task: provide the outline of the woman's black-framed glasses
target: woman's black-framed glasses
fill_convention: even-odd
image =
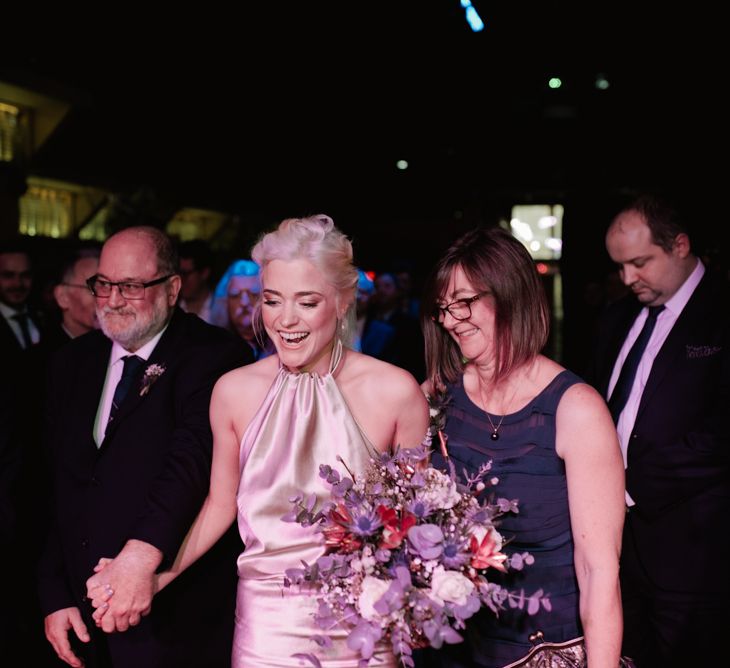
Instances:
[[[140,300],[144,298],[145,294],[145,288],[151,287],[162,283],[176,274],[170,274],[145,282],[124,281],[120,282],[114,282],[105,280],[96,275],[89,278],[86,282],[93,295],[96,297],[106,298],[111,296],[113,287],[117,286],[120,294],[124,299],[133,300]]]
[[[431,316],[434,321],[441,323],[444,321],[447,312],[456,320],[461,321],[468,320],[471,316],[471,307],[473,303],[490,293],[489,291],[483,291],[468,298],[464,298],[456,300],[442,307],[437,305],[434,308]]]

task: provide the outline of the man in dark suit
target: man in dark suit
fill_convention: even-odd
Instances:
[[[11,499],[14,521],[14,532],[8,537],[12,542],[2,549],[2,559],[12,577],[7,580],[4,589],[7,599],[19,601],[12,609],[11,624],[6,630],[7,642],[0,647],[0,655],[12,662],[14,648],[22,648],[23,660],[36,665],[44,665],[50,651],[44,646],[42,624],[36,596],[20,595],[22,583],[33,580],[47,515],[48,482],[41,438],[43,379],[45,371],[45,330],[41,316],[31,305],[31,295],[34,281],[32,260],[26,242],[19,239],[0,243],[0,351],[4,390],[12,400],[12,410],[4,400],[5,424],[15,427],[12,439],[5,442],[12,444],[15,461]],[[2,476],[7,482],[10,471],[3,471]],[[0,440],[9,438],[9,433],[0,435]]]
[[[33,282],[33,275],[30,257],[24,248],[18,243],[9,242],[0,246],[0,343],[3,355],[28,351],[38,344],[41,338],[41,328],[38,316],[29,309],[28,304]]]
[[[98,324],[94,298],[85,280],[97,273],[99,258],[99,248],[88,247],[76,250],[66,258],[62,265],[56,282],[53,288],[53,296],[60,313],[60,321],[54,326],[48,326],[44,333],[43,347],[48,353],[52,353],[70,340],[97,328]]]
[[[722,664],[724,634],[729,620],[727,598],[730,593],[730,539],[726,528],[730,514],[730,442],[728,412],[730,405],[730,358],[728,340],[730,314],[727,285],[717,284],[691,250],[690,239],[675,210],[656,197],[642,195],[613,219],[606,236],[607,251],[633,294],[610,306],[600,324],[591,380],[607,400],[614,417],[627,468],[627,512],[621,561],[621,577],[625,622],[624,653],[635,658],[639,668]]]
[[[234,530],[184,576],[158,596],[151,612],[154,572],[170,566],[208,491],[212,448],[208,406],[213,385],[220,375],[243,363],[239,345],[230,334],[176,308],[180,284],[176,251],[169,238],[155,228],[133,227],[113,235],[103,246],[97,275],[89,279],[102,331],[93,331],[66,344],[52,360],[48,396],[49,444],[53,461],[55,488],[53,525],[40,568],[40,592],[47,637],[62,660],[73,666],[85,666],[123,668],[229,666],[236,588],[236,557],[242,547]],[[115,592],[100,630],[93,623],[87,596],[87,582],[101,557],[114,558],[103,573],[105,582]]]

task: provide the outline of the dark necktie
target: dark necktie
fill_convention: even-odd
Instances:
[[[124,399],[128,393],[140,368],[144,364],[145,360],[135,355],[128,355],[123,358],[124,364],[122,375],[115,389],[108,421],[107,426],[113,421]]]
[[[27,313],[23,312],[18,312],[11,317],[18,322],[21,331],[23,342],[23,347],[27,350],[33,346],[33,342],[29,327],[29,318]]]
[[[617,423],[620,415],[629,397],[640,361],[655,326],[658,314],[664,309],[664,305],[648,307],[648,316],[639,335],[630,350],[622,366],[618,380],[608,401],[608,406],[613,417],[614,423]]]

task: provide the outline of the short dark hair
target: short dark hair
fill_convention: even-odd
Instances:
[[[549,332],[549,311],[546,296],[534,263],[524,245],[500,227],[476,229],[466,233],[453,243],[437,264],[427,281],[424,291],[421,318],[425,341],[427,370],[428,376],[437,387],[446,382],[455,383],[463,371],[464,365],[459,347],[442,326],[432,318],[433,309],[443,296],[453,272],[458,268],[462,269],[476,291],[490,291],[495,307],[495,381],[504,378],[514,369],[536,357],[546,344]]]
[[[620,215],[634,211],[643,217],[652,235],[652,242],[660,247],[667,253],[671,251],[678,234],[687,234],[687,227],[677,206],[664,197],[653,193],[643,193],[635,198],[629,203],[614,217],[614,221]]]
[[[185,240],[178,244],[178,254],[180,258],[188,258],[193,261],[195,269],[212,269],[214,264],[214,255],[209,243],[202,239]]]
[[[57,283],[63,283],[72,280],[76,263],[83,259],[90,258],[94,258],[98,260],[100,256],[100,248],[97,246],[91,246],[76,249],[66,255],[61,264],[57,276]]]
[[[0,241],[0,254],[25,254],[31,262],[32,265],[32,257],[28,241],[23,238],[14,238]]]

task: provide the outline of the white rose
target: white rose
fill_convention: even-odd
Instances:
[[[450,509],[459,502],[461,496],[456,489],[455,483],[446,475],[436,469],[429,467],[422,473],[425,483],[424,487],[418,490],[416,497],[436,508]]]
[[[432,597],[439,602],[450,602],[460,605],[465,605],[468,597],[475,589],[474,584],[459,572],[446,570],[440,567],[433,572],[431,580],[431,593]]]
[[[358,601],[358,607],[360,614],[364,619],[371,620],[381,616],[374,608],[374,604],[383,596],[390,586],[390,581],[381,580],[373,576],[368,575],[362,580],[361,591]]]

